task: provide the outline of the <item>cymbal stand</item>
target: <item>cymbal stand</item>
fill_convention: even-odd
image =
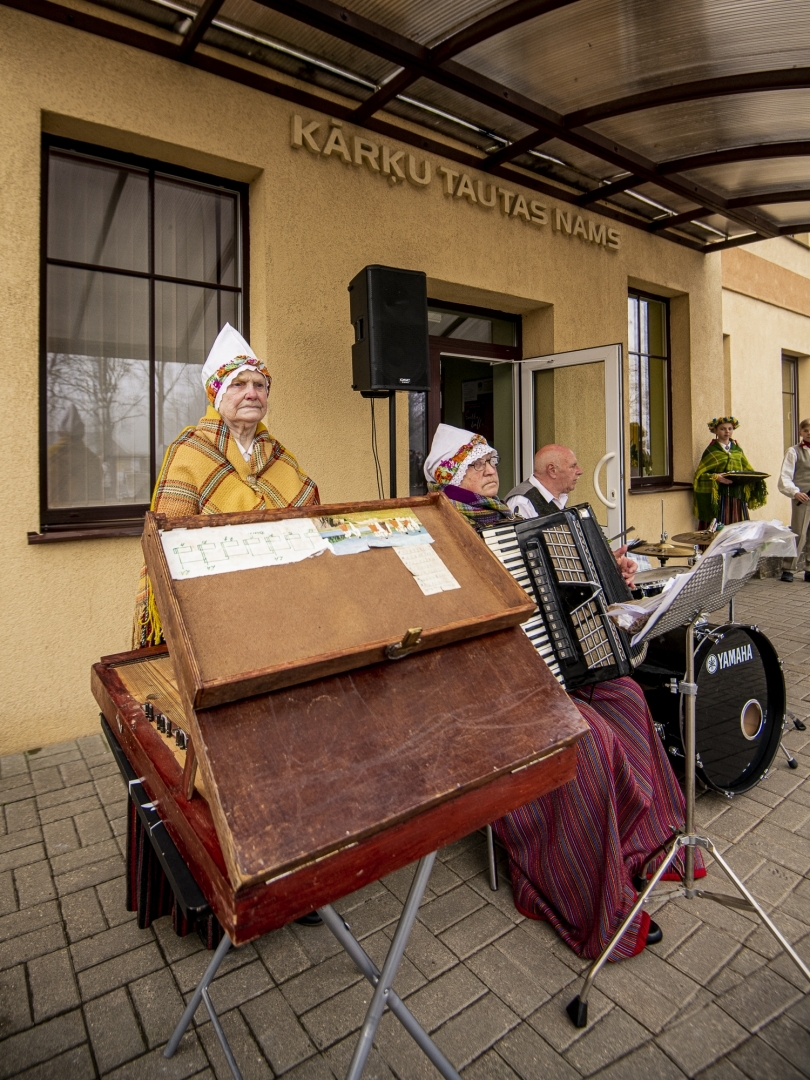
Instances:
[[[639,896],[613,938],[589,969],[580,992],[567,1006],[568,1015],[576,1027],[584,1028],[588,1021],[588,997],[596,976],[608,960],[659,881],[681,850],[685,849],[684,897],[710,899],[728,907],[751,911],[757,915],[810,982],[810,970],[719,852],[710,838],[695,831],[696,759],[696,706],[697,684],[695,680],[695,625],[706,617],[702,604],[700,611],[693,610],[687,625],[686,644],[686,673],[678,688],[684,699],[685,773],[684,787],[685,803],[685,828],[673,841],[663,861]],[[694,847],[700,847],[710,854],[741,896],[736,896],[696,889],[694,877]],[[714,597],[728,601],[746,579],[736,581],[728,590],[715,590]],[[707,572],[704,593],[708,600],[711,571],[707,564],[710,560],[704,560],[701,565]],[[717,610],[718,604],[705,605],[707,611]],[[661,632],[663,625],[659,625],[655,632]]]

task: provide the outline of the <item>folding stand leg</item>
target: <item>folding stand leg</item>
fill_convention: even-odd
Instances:
[[[566,1007],[569,1016],[576,1027],[581,1028],[587,1026],[588,1007],[587,1002],[590,990],[597,975],[619,943],[649,895],[672,863],[682,847],[689,843],[689,838],[680,836],[675,840],[666,857],[647,884],[614,936],[600,955],[590,967],[581,991]]]
[[[494,843],[494,837],[491,825],[486,825],[486,836],[488,859],[490,887],[492,891],[498,891],[498,874],[497,861]]]
[[[330,904],[318,909],[325,923],[354,961],[358,968],[375,988],[347,1076],[347,1080],[360,1080],[374,1037],[386,1006],[396,1016],[446,1080],[460,1080],[458,1073],[419,1024],[391,987],[404,953],[408,938],[426,887],[435,858],[435,852],[420,860],[391,945],[381,973],[376,967]]]
[[[174,1055],[182,1037],[192,1020],[201,1000],[205,1003],[216,1034],[232,1074],[235,1080],[243,1080],[242,1075],[237,1065],[208,992],[208,988],[231,945],[229,937],[225,934],[170,1039],[164,1051],[164,1058],[170,1058]]]
[[[767,928],[797,965],[807,980],[810,981],[810,970],[738,877],[717,850],[712,841],[704,837],[695,837],[696,844],[709,852],[738,891],[745,899],[741,901],[734,897],[695,889],[695,895],[702,898],[710,899],[725,905],[755,912]]]

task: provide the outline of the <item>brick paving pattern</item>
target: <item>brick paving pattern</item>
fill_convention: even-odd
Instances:
[[[787,1080],[810,1076],[810,998],[803,977],[752,915],[658,890],[651,906],[665,933],[662,944],[601,972],[590,1000],[590,1026],[578,1032],[563,1013],[585,965],[543,924],[522,919],[513,908],[508,882],[490,892],[482,838],[475,835],[441,851],[395,987],[466,1080],[574,1080],[581,1076],[628,1080],[701,1076],[707,1080]],[[229,1070],[203,1010],[171,1062],[160,1053],[210,957],[195,935],[177,939],[166,917],[142,932],[124,907],[125,788],[101,735],[0,759],[0,1078],[229,1078]],[[371,991],[327,930],[292,925],[227,955],[211,992],[245,1080],[283,1076],[293,1080],[321,1080],[344,1076]],[[791,771],[781,753],[764,782],[733,801],[709,792],[698,800],[698,819],[775,919],[806,962],[810,957],[810,732],[794,732],[786,740],[799,765]],[[737,618],[761,625],[785,661],[789,708],[802,719],[810,715],[810,586],[765,580],[750,582],[738,600]],[[385,954],[412,872],[405,869],[341,901],[337,906],[378,965]],[[438,1075],[397,1022],[385,1015],[365,1076],[414,1080]],[[709,885],[725,889],[723,876],[710,869]]]

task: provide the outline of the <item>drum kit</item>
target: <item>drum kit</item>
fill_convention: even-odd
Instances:
[[[695,631],[696,648],[694,660],[698,689],[696,708],[697,775],[705,786],[730,797],[756,786],[767,774],[781,747],[791,769],[798,765],[781,741],[786,721],[786,694],[780,659],[773,645],[758,627],[735,623],[732,613],[726,625],[699,624]],[[644,662],[636,669],[635,678],[642,686],[656,727],[675,769],[682,772],[684,761],[683,698],[672,690],[686,667],[684,626],[651,641]],[[689,572],[718,534],[713,521],[709,529],[674,534],[670,542],[662,522],[661,542],[653,544],[637,543],[630,552],[659,558],[660,567],[635,573],[633,596],[638,599],[659,595],[673,578]],[[690,565],[666,566],[667,559],[688,558]],[[793,717],[794,724],[804,730],[804,725]]]

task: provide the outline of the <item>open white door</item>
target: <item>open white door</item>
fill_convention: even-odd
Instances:
[[[624,478],[622,346],[617,344],[532,358],[520,362],[521,376],[521,442],[522,474],[524,478],[532,473],[534,452],[541,446],[553,442],[572,447],[584,471],[571,498],[572,504],[590,502],[608,537],[621,533],[625,527],[625,489]]]

